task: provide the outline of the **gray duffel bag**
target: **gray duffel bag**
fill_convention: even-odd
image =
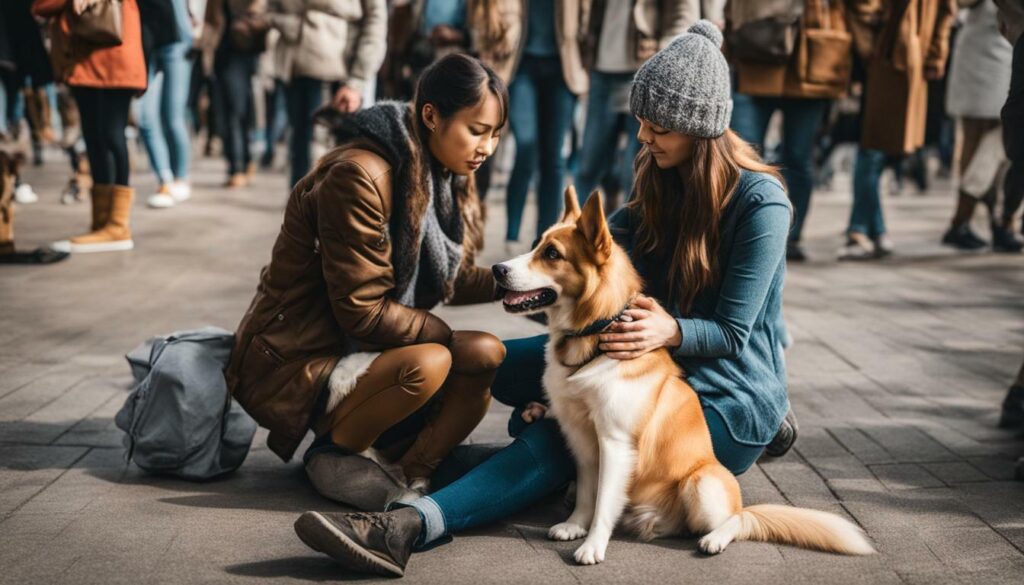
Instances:
[[[247,456],[257,425],[229,396],[223,373],[228,363],[233,344],[233,334],[220,328],[208,327],[151,338],[126,356],[136,383],[124,405],[115,417],[115,423],[125,434],[126,457],[148,472],[171,475],[190,480],[207,480],[236,470]]]

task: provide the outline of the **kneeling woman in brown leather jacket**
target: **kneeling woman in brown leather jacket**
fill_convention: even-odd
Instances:
[[[387,102],[338,119],[333,129],[338,145],[293,187],[269,265],[263,269],[257,293],[237,330],[236,344],[226,375],[233,396],[269,433],[268,446],[284,460],[290,459],[310,428],[318,437],[304,459],[313,484],[323,495],[365,508],[383,505],[361,499],[384,497],[380,485],[365,485],[375,463],[356,455],[372,446],[387,460],[397,462],[412,487],[424,489],[440,460],[469,434],[487,412],[494,373],[504,357],[504,345],[488,332],[452,331],[444,321],[428,311],[439,303],[466,304],[495,301],[497,290],[490,269],[473,265],[474,253],[482,239],[480,209],[472,173],[493,152],[507,118],[507,89],[495,73],[472,57],[451,54],[422,74],[414,104]]]

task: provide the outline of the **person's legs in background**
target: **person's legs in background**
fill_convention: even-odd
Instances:
[[[967,171],[979,150],[983,137],[999,126],[999,119],[985,119],[961,117],[962,140],[959,169],[958,168],[961,184],[958,194],[957,205],[949,227],[941,239],[942,243],[962,250],[981,250],[989,244],[981,238],[971,229],[970,224],[980,199],[966,189],[965,180]]]
[[[140,134],[148,154],[151,168],[158,180],[158,192],[146,199],[150,207],[169,207],[173,205],[173,200],[170,196],[169,187],[174,178],[171,166],[167,140],[160,116],[161,104],[164,92],[169,89],[164,69],[167,61],[163,58],[163,48],[157,50],[150,67],[147,90],[138,103],[138,117]],[[165,198],[169,204],[162,204]]]
[[[268,169],[272,166],[277,143],[288,126],[288,109],[284,82],[279,79],[273,79],[273,88],[265,91],[266,112],[265,119],[265,143],[260,162],[261,168]]]
[[[563,195],[567,165],[567,157],[565,153],[566,139],[571,128],[576,99],[565,83],[559,58],[544,59],[540,86],[546,88],[539,94],[538,107],[539,132],[538,137],[539,182],[537,189],[537,227],[534,238],[538,238],[549,227],[557,222],[562,211]]]
[[[806,260],[806,256],[800,245],[803,226],[809,211],[813,185],[813,173],[812,158],[814,144],[828,101],[823,99],[781,98],[778,103],[783,115],[782,170],[789,196],[794,208],[794,221],[787,244],[787,259],[798,261]]]
[[[252,72],[254,68],[253,59],[248,56],[219,53],[215,64],[217,89],[221,108],[216,112],[221,117],[222,139],[225,157],[227,161],[229,178],[225,185],[230,188],[246,186],[247,182],[246,174],[248,142],[246,121],[249,114]]]
[[[733,92],[733,99],[734,105],[730,125],[731,129],[738,134],[740,138],[751,144],[763,155],[765,136],[770,119],[776,108],[775,99],[769,98],[752,96]]]
[[[611,110],[609,101],[613,76],[596,71],[590,73],[590,88],[587,98],[586,121],[579,156],[579,169],[574,179],[577,194],[582,204],[599,184],[603,176],[609,169],[609,161],[613,160],[618,142],[617,113]],[[605,193],[606,199],[610,194]]]
[[[861,147],[858,151],[855,164],[853,180],[853,202],[847,232],[847,244],[840,250],[839,257],[844,260],[858,260],[878,258],[891,254],[891,247],[887,241],[880,191],[880,180],[886,157],[883,152]]]
[[[535,58],[525,56],[515,77],[510,86],[510,126],[515,139],[515,160],[508,184],[506,198],[506,242],[507,252],[511,254],[510,245],[519,240],[523,215],[530,185],[537,167],[539,126],[540,122],[538,110],[539,89],[535,71],[537,67]]]
[[[161,102],[161,119],[169,147],[170,167],[173,178],[171,193],[177,203],[189,198],[191,194],[191,187],[188,180],[191,157],[191,146],[186,117],[187,104],[191,71],[191,64],[187,57],[189,47],[188,43],[179,43],[160,49],[164,54],[164,84]]]
[[[53,244],[55,250],[75,253],[129,250],[133,247],[129,225],[130,215],[134,192],[129,185],[129,165],[127,143],[125,136],[133,90],[125,89],[103,89],[75,87],[73,91],[81,113],[83,133],[94,181],[92,193],[92,229],[91,233]]]
[[[313,132],[313,114],[323,101],[323,84],[322,80],[306,77],[295,77],[286,87],[288,118],[291,129],[291,136],[289,145],[290,161],[290,181],[289,188],[295,185],[309,170],[311,163],[311,151]]]

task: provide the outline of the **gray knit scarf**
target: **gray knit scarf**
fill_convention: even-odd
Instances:
[[[389,296],[406,306],[429,309],[448,299],[462,261],[464,229],[461,212],[455,197],[453,183],[466,180],[448,173],[436,163],[428,153],[423,153],[424,167],[420,176],[416,178],[410,164],[414,148],[419,148],[412,130],[412,110],[406,103],[385,101],[365,110],[341,118],[331,127],[338,144],[359,140],[368,142],[387,159],[393,168],[392,213],[388,228],[392,246],[391,260],[395,276],[395,286]],[[417,182],[428,197],[425,213],[414,223],[409,204]]]

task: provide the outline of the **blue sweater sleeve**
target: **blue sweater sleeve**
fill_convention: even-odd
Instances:
[[[791,216],[790,209],[783,203],[770,202],[753,207],[738,221],[730,256],[723,270],[720,293],[713,315],[709,318],[677,318],[682,336],[682,343],[673,353],[678,357],[737,358],[745,347],[754,325],[770,292],[777,267],[784,257]]]

